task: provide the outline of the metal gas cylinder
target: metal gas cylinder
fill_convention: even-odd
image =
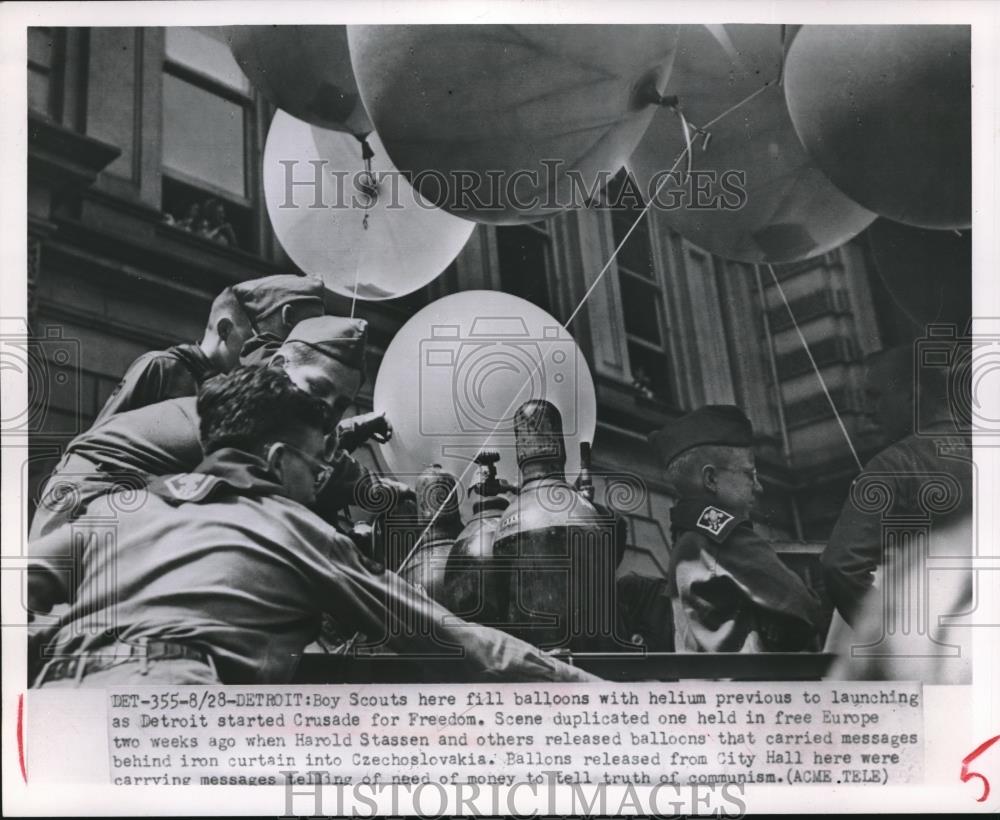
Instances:
[[[520,406],[514,416],[515,447],[522,480],[520,491],[502,517],[494,538],[494,557],[509,576],[506,631],[542,648],[567,648],[574,651],[601,651],[614,648],[615,594],[615,532],[589,501],[565,480],[566,456],[561,417],[557,408],[545,400],[532,400]]]
[[[440,465],[434,464],[426,468],[418,478],[416,483],[417,525],[415,529],[416,539],[398,572],[400,576],[412,584],[421,586],[429,596],[440,603],[445,604],[445,572],[448,559],[456,539],[463,527],[460,512],[460,498],[455,477],[442,469]]]
[[[479,479],[468,492],[481,497],[473,505],[474,516],[466,525],[456,540],[448,561],[445,582],[447,607],[464,619],[491,626],[503,626],[506,622],[509,575],[496,567],[493,550],[493,538],[501,517],[511,502],[506,494],[517,491],[512,485],[497,476],[496,465],[500,458],[499,451],[483,450],[474,459],[480,470]]]

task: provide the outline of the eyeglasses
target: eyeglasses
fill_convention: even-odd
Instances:
[[[271,453],[276,446],[283,446],[297,455],[312,468],[314,475],[315,487],[318,492],[325,485],[334,471],[334,467],[326,461],[321,460],[286,442],[275,442],[271,447],[268,455],[270,459]]]

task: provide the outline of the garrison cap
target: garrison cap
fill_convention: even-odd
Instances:
[[[739,447],[751,447],[753,443],[753,433],[752,424],[740,408],[733,405],[706,405],[668,424],[662,429],[651,434],[649,439],[660,455],[664,467],[684,452],[697,446],[716,445]]]
[[[303,320],[294,327],[285,341],[286,345],[293,342],[304,344],[338,361],[355,370],[364,371],[367,330],[367,321],[363,319],[332,316],[327,315]]]
[[[314,301],[322,308],[324,287],[321,279],[311,276],[287,275],[274,275],[238,283],[233,286],[233,292],[248,316],[254,321],[265,318],[285,305],[293,302]]]

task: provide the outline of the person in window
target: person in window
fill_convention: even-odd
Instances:
[[[191,223],[191,232],[200,237],[206,239],[210,238],[210,231],[208,219],[199,206],[199,211],[194,217]]]
[[[328,405],[295,386],[283,369],[248,367],[209,380],[198,395],[197,408],[205,459],[191,472],[153,480],[146,503],[128,506],[114,492],[98,502],[99,511],[118,515],[114,544],[96,539],[81,549],[82,577],[78,584],[44,557],[71,548],[63,528],[37,544],[29,573],[29,602],[34,611],[46,612],[53,604],[68,600],[70,607],[54,640],[56,658],[48,663],[34,685],[41,688],[131,685],[267,684],[290,682],[306,645],[318,634],[322,614],[329,613],[344,629],[387,638],[390,646],[460,659],[469,674],[511,680],[591,681],[597,679],[497,630],[462,622],[391,572],[372,573],[362,564],[352,543],[308,509],[329,471],[325,430]],[[353,401],[347,391],[336,398]]]
[[[178,228],[191,232],[195,230],[201,218],[201,209],[199,203],[191,203],[188,208],[187,212],[183,218],[173,223]]]
[[[637,365],[633,367],[633,379],[632,386],[643,398],[651,400],[655,399],[655,393],[652,386],[652,380],[641,365]]]
[[[202,208],[207,223],[203,235],[207,238],[218,243],[231,247],[238,247],[235,232],[227,220],[224,204],[217,199],[208,199]]]
[[[651,436],[678,498],[671,512],[672,545],[667,580],[674,615],[676,651],[695,652],[748,652],[809,650],[817,648],[817,632],[821,614],[819,600],[790,568],[785,566],[767,542],[753,531],[750,515],[757,495],[762,491],[754,464],[752,424],[737,406],[709,404],[681,418]]]

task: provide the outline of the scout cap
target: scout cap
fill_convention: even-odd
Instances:
[[[662,429],[651,434],[649,440],[660,455],[663,465],[667,466],[682,453],[697,446],[712,445],[739,447],[751,447],[753,443],[753,433],[752,424],[740,408],[732,405],[706,405],[668,424]]]
[[[300,322],[293,328],[282,347],[295,342],[309,347],[353,369],[364,372],[367,329],[367,321],[363,319],[331,316],[323,316],[306,319]]]
[[[315,301],[322,310],[324,287],[322,281],[318,277],[293,275],[273,275],[240,283],[233,286],[234,294],[251,320],[255,323],[265,318],[289,303],[307,301]]]

